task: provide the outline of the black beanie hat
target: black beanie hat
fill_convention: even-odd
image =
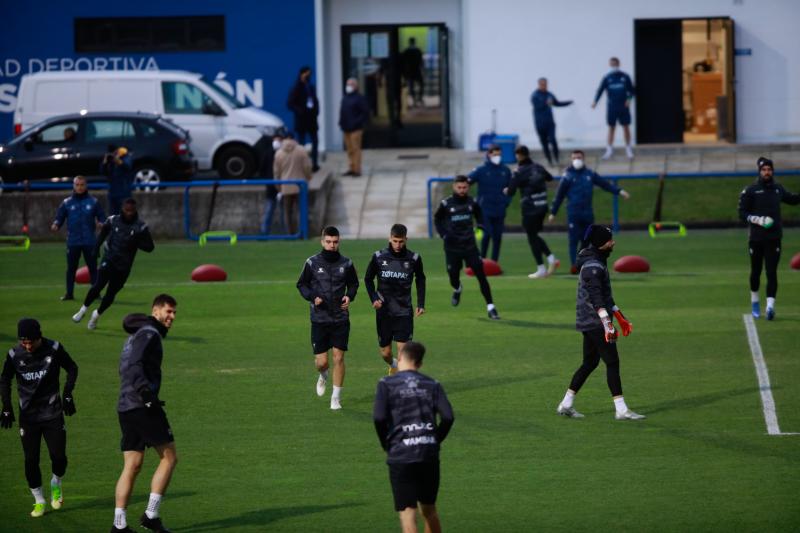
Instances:
[[[612,239],[612,231],[608,226],[598,225],[591,225],[587,230],[584,240],[592,244],[595,248],[599,248]]]
[[[774,166],[772,160],[765,157],[760,157],[757,161],[757,167],[759,171],[759,173],[763,166],[768,166],[774,170]]]
[[[23,318],[18,323],[18,338],[21,340],[36,340],[41,338],[41,330],[39,322],[32,318]]]

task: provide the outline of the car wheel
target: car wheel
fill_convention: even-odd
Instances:
[[[159,190],[159,186],[161,182],[161,172],[159,168],[155,166],[146,164],[136,169],[134,177],[134,185],[143,185],[144,187],[138,189],[146,192],[154,192]]]
[[[245,179],[252,176],[255,168],[255,159],[252,153],[246,148],[234,146],[226,149],[222,152],[218,158],[217,170],[220,176],[224,179]]]

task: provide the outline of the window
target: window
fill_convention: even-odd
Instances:
[[[70,122],[60,123],[44,129],[37,135],[37,142],[44,143],[61,143],[74,141],[77,135],[78,129],[78,122],[76,121]]]
[[[90,143],[93,142],[106,142],[111,141],[122,142],[130,140],[135,138],[135,131],[131,122],[126,120],[112,119],[104,119],[102,120],[92,120],[87,123],[86,141]]]
[[[162,82],[162,89],[165,113],[168,114],[202,114],[211,106],[216,106],[212,99],[197,86],[183,82]]]
[[[224,16],[193,16],[189,17],[141,17],[97,18],[78,18],[74,19],[75,51],[81,53],[159,52],[204,51],[224,51],[226,43]]]

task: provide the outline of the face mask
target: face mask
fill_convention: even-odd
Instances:
[[[354,92],[355,90],[353,86],[347,85],[345,88],[345,92],[348,94],[350,94]]]
[[[279,150],[281,146],[281,141],[276,139],[272,141],[272,146],[275,151]]]
[[[575,159],[572,161],[572,165],[576,170],[580,170],[584,167],[584,163],[583,159]]]
[[[500,155],[495,155],[490,157],[490,160],[493,164],[498,165],[501,163],[501,159],[502,159]]]
[[[611,67],[610,70],[613,73],[619,72],[619,67]]]

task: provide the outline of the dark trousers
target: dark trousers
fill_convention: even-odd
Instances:
[[[20,420],[21,439],[24,455],[25,475],[30,488],[36,488],[41,487],[42,483],[41,471],[39,466],[41,441],[43,437],[48,449],[52,467],[52,471],[56,476],[61,477],[65,474],[67,466],[66,445],[66,433],[63,415],[54,419],[43,422],[27,422]]]
[[[296,139],[299,145],[304,145],[305,143],[306,136],[308,136],[312,145],[311,156],[313,166],[315,170],[318,168],[318,131],[295,131]]]
[[[103,289],[108,286],[97,311],[101,315],[113,302],[116,295],[123,287],[131,271],[121,272],[109,265],[99,267],[97,279],[88,292],[85,298],[83,305],[87,307],[98,297]]]
[[[423,98],[424,92],[424,83],[423,79],[421,75],[415,77],[407,78],[407,85],[410,96],[411,95],[414,102],[421,102]]]
[[[577,253],[584,245],[584,236],[588,227],[593,224],[593,220],[589,219],[581,219],[568,217],[568,233],[570,264],[575,266]]]
[[[505,216],[494,217],[488,216],[483,216],[484,230],[484,234],[481,243],[481,257],[487,257],[488,250],[490,242],[492,243],[492,250],[491,259],[495,261],[499,261],[500,248],[502,240],[502,235],[504,231],[504,220]]]
[[[751,263],[750,280],[750,287],[751,291],[758,291],[760,286],[760,278],[762,270],[763,265],[766,271],[767,284],[766,291],[767,297],[776,297],[778,287],[777,270],[780,258],[781,246],[780,238],[762,241],[749,241],[749,251]]]
[[[546,213],[540,215],[533,215],[523,216],[522,225],[526,232],[529,245],[537,265],[543,265],[543,256],[548,256],[552,253],[546,242],[538,235],[542,229],[543,223]]]
[[[66,295],[73,295],[76,271],[77,271],[81,255],[83,255],[85,263],[89,271],[92,285],[96,281],[97,275],[97,260],[95,254],[93,245],[85,245],[81,246],[67,246],[67,253],[66,290]]]
[[[467,250],[451,250],[445,249],[446,265],[451,287],[457,291],[461,286],[460,279],[460,273],[463,263],[472,269],[479,284],[481,292],[487,304],[493,303],[490,287],[484,271],[481,257],[478,252],[477,248],[472,248]]]
[[[541,126],[537,124],[536,129],[543,151],[548,163],[553,164],[553,155],[556,162],[559,163],[559,150],[556,139],[556,127],[554,122]],[[550,148],[552,145],[552,156]]]
[[[586,380],[602,359],[606,366],[607,383],[612,396],[622,396],[622,390],[620,371],[620,366],[616,343],[609,343],[605,341],[603,328],[583,333],[583,363],[573,375],[569,388],[577,393],[583,385]]]

